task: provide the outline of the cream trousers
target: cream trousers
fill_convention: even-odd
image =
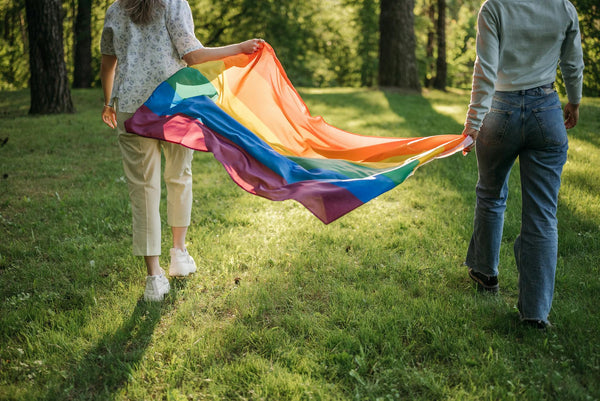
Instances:
[[[118,141],[122,156],[123,165],[128,184],[132,212],[133,230],[133,254],[139,256],[156,256],[161,254],[161,222],[160,211],[161,189],[161,149],[164,154],[165,161],[164,172],[164,179],[167,192],[167,224],[172,227],[185,227],[190,226],[192,201],[192,177],[191,164],[194,150],[178,145],[125,132],[124,123],[133,114],[118,112],[117,116],[118,126]]]

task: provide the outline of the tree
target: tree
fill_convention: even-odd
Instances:
[[[377,21],[378,17],[377,10],[377,2],[373,0],[361,0],[358,6],[357,19],[357,23],[359,30],[357,49],[358,56],[360,60],[360,85],[370,87],[376,83],[377,75],[377,36],[378,30]]]
[[[28,27],[29,45],[31,102],[29,114],[48,114],[74,112],[68,80],[64,56],[63,37],[63,28],[61,14],[61,0],[25,0]]]
[[[432,24],[428,25],[427,34],[426,50],[425,59],[425,66],[426,70],[425,73],[424,86],[431,87],[433,83],[435,66],[433,62],[434,56],[434,51],[435,31],[434,26],[436,25],[435,16],[435,4],[434,0],[430,0],[426,8],[426,12],[429,20]]]
[[[79,0],[76,20],[74,26],[74,60],[73,83],[73,88],[90,88],[93,80],[91,42],[92,42],[91,31],[91,22],[92,0]]]
[[[438,0],[437,3],[438,12],[436,28],[437,42],[436,75],[433,84],[433,88],[445,91],[446,90],[447,74],[446,51],[446,0]]]
[[[28,77],[28,66],[26,57],[24,57],[27,40],[26,26],[24,17],[25,13],[24,0],[14,0],[3,4],[0,8],[0,14],[2,22],[2,29],[0,33],[0,90],[9,90],[20,89],[26,85]]]
[[[350,86],[360,84],[360,69],[362,58],[357,55],[359,27],[354,14],[363,0],[304,0],[292,1],[270,0],[224,0],[216,2],[212,0],[197,0],[189,2],[196,22],[196,34],[203,44],[210,46],[217,46],[239,41],[253,36],[264,38],[273,46],[291,81],[298,86]],[[377,35],[377,20],[374,20],[375,26],[369,27],[372,34]],[[376,0],[368,0],[376,4]]]
[[[395,87],[414,90],[420,90],[420,86],[415,51],[414,18],[414,0],[381,0],[379,25],[380,29],[379,56],[379,85],[385,87]]]
[[[273,45],[290,78],[297,86],[347,86],[380,84],[384,86],[417,87],[394,81],[413,76],[416,68],[422,86],[432,86],[436,77],[442,78],[442,67],[437,65],[438,43],[438,0],[303,0],[291,1],[269,0],[195,0],[189,1],[196,24],[196,35],[206,46],[217,46],[244,40],[252,36],[264,38]],[[85,53],[89,47],[83,42],[89,38],[78,34],[86,31],[84,17],[88,18],[88,11],[81,8],[91,5],[91,86],[99,86],[99,39],[106,10],[114,0],[62,0],[63,6],[52,27],[55,31],[60,25],[65,33],[63,53],[68,77],[75,87],[88,87],[79,77],[89,74],[80,68],[88,65]],[[445,0],[445,50],[447,87],[470,88],[475,50],[476,19],[481,0]],[[29,48],[25,0],[0,0],[0,90],[15,90],[27,88],[28,83],[41,81],[30,77]],[[572,0],[579,12],[585,64],[584,91],[585,96],[600,96],[600,8],[597,0]],[[47,39],[55,43],[49,28],[41,32],[42,23],[34,20],[29,28],[36,28],[31,37],[41,37],[40,46],[48,47]],[[42,70],[51,79],[41,78],[43,85],[59,85],[64,79],[60,73],[50,72],[47,67],[31,66],[31,70]],[[38,14],[48,13],[48,5],[55,6],[52,0],[27,0]],[[37,54],[38,64],[50,63],[50,58]],[[53,49],[49,54],[53,61],[59,56]],[[34,96],[42,96],[40,90],[36,87]],[[556,81],[561,88],[561,74]],[[389,12],[402,14],[398,18]],[[387,10],[381,16],[378,10]]]
[[[572,2],[577,9],[579,17],[585,68],[584,73],[583,94],[589,96],[600,96],[600,7],[597,0],[573,0]],[[563,79],[559,78],[560,82]]]

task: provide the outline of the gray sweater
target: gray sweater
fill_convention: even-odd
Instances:
[[[477,56],[474,67],[471,100],[465,125],[479,130],[485,114],[489,111],[494,91],[513,91],[533,88],[554,82],[556,75],[556,68],[559,64],[570,104],[579,104],[582,95],[583,61],[577,12],[572,4],[567,0],[487,0],[481,7],[478,18],[477,45]]]

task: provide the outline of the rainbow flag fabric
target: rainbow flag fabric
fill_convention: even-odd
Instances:
[[[306,105],[289,80],[272,47],[265,43],[261,50],[250,55],[242,54],[182,69],[158,86],[151,96],[125,124],[128,132],[175,143],[200,151],[211,152],[224,167],[235,183],[248,192],[276,201],[294,199],[302,204],[325,224],[329,223],[400,184],[420,166],[434,159],[456,153],[471,143],[470,138],[462,135],[436,135],[428,137],[408,138],[365,136],[345,131],[328,124],[320,117],[311,116]]]

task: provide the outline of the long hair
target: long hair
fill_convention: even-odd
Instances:
[[[133,23],[142,25],[150,23],[157,16],[160,9],[164,7],[163,0],[119,0],[123,8],[132,21]]]

